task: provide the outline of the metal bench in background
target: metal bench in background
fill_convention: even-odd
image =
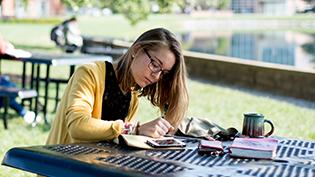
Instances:
[[[112,57],[114,61],[116,59],[117,59],[127,51],[127,48],[125,47],[117,47],[113,45],[113,41],[116,39],[110,38],[90,37],[85,37],[87,36],[83,37],[83,45],[81,48],[81,53],[87,54],[100,55],[107,55]]]
[[[4,128],[8,130],[7,117],[9,105],[9,101],[10,97],[14,97],[12,98],[18,97],[23,100],[26,99],[32,99],[37,97],[37,93],[35,90],[21,89],[13,87],[10,87],[0,86],[0,97],[4,98],[3,99],[3,106],[4,108],[3,117]],[[37,101],[35,104],[35,114],[37,115],[38,112],[37,107]],[[30,106],[31,108],[31,105]]]
[[[167,149],[141,150],[133,149],[106,142],[87,144],[54,145],[26,147],[18,147],[10,149],[6,154],[2,162],[3,165],[47,176],[74,176],[78,177],[97,176],[163,176],[167,177],[184,176],[225,176],[223,177],[248,176],[280,176],[284,177],[299,176],[311,177],[315,176],[315,142],[275,137],[279,140],[277,151],[277,158],[274,160],[261,160],[241,158],[231,158],[228,152],[223,155],[213,155],[199,154],[197,147],[199,140],[190,138],[189,139],[181,137],[182,141],[188,145],[183,149]],[[225,151],[231,142],[224,142]]]

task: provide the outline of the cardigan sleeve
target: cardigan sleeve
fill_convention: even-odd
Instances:
[[[71,85],[70,89],[68,93],[68,102],[65,114],[66,123],[70,136],[74,139],[80,141],[98,141],[103,140],[112,139],[118,136],[122,131],[124,122],[122,120],[110,121],[105,121],[98,118],[92,117],[92,113],[94,105],[95,97],[97,95],[101,95],[96,93],[100,87],[100,84],[104,84],[105,81],[101,79],[105,72],[101,72],[96,68],[90,68],[86,66],[80,66],[77,70],[72,79]]]

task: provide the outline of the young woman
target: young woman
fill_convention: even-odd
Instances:
[[[154,137],[160,137],[175,131],[185,114],[188,106],[188,97],[186,85],[186,69],[180,43],[176,39],[174,35],[168,30],[161,28],[156,28],[143,33],[133,44],[123,56],[121,56],[117,63],[112,64],[108,62],[97,62],[84,65],[78,68],[70,80],[61,101],[55,117],[47,143],[50,144],[61,144],[85,142],[93,142],[103,140],[109,140],[115,138],[123,133],[130,133],[131,127],[134,127],[132,133]],[[142,124],[134,124],[135,114],[138,108],[138,97],[146,96],[154,106],[158,106],[164,116]]]

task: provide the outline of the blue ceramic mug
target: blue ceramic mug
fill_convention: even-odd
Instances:
[[[266,137],[270,136],[274,131],[274,127],[273,123],[269,120],[265,119],[263,114],[255,113],[245,113],[244,116],[243,127],[242,134],[245,136],[251,137],[255,138]],[[264,124],[267,123],[270,125],[271,129],[266,135],[264,132]]]

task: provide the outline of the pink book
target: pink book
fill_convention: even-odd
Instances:
[[[273,159],[276,157],[276,153],[278,142],[278,140],[273,138],[235,138],[235,139],[232,144],[229,148],[230,152],[230,155],[234,157],[252,158],[263,159]]]

